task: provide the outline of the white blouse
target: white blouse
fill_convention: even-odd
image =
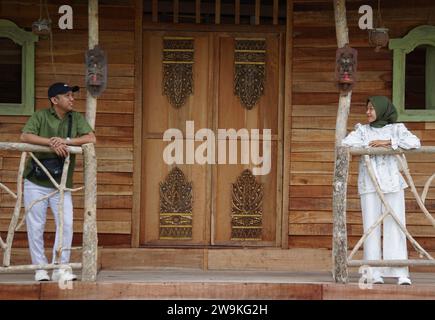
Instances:
[[[389,124],[381,128],[375,128],[368,125],[356,124],[355,130],[348,134],[342,141],[343,146],[368,148],[369,142],[376,140],[391,140],[391,145],[394,150],[398,148],[407,149],[419,148],[421,146],[419,138],[410,132],[403,123]],[[389,193],[394,192],[409,187],[400,173],[397,161],[394,155],[371,155],[370,158],[373,169],[378,182],[383,193]],[[359,167],[358,186],[358,193],[361,194],[376,192],[375,187],[372,182],[363,158],[361,155]]]

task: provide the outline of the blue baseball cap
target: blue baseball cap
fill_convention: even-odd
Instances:
[[[70,91],[75,92],[79,91],[79,86],[69,86],[68,84],[60,82],[59,82],[51,85],[48,90],[48,97],[49,99],[58,95],[59,94],[64,94]]]

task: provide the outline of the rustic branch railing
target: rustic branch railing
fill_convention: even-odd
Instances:
[[[431,183],[435,177],[435,173],[426,181],[421,197],[417,191],[415,185],[409,171],[406,159],[404,154],[425,154],[423,153],[435,154],[435,146],[422,147],[418,149],[407,150],[399,149],[395,150],[382,148],[351,148],[340,146],[336,148],[337,156],[336,168],[334,177],[333,188],[334,197],[333,210],[334,226],[341,226],[340,230],[334,230],[334,244],[341,246],[336,252],[342,253],[338,256],[333,256],[335,281],[345,283],[348,281],[348,273],[347,268],[365,265],[374,266],[435,266],[435,261],[418,243],[411,235],[403,224],[399,220],[392,209],[386,201],[374,174],[369,155],[395,155],[406,178],[413,194],[420,208],[431,223],[435,228],[435,220],[424,205],[426,196]],[[347,185],[349,169],[350,155],[359,155],[363,156],[376,191],[387,211],[366,231],[348,256],[347,255],[346,204]],[[389,214],[392,217],[421,257],[426,257],[427,260],[352,260],[352,258],[370,234]]]
[[[47,170],[33,154],[33,152],[53,152],[51,148],[43,146],[20,143],[10,143],[0,142],[0,150],[20,151],[22,152],[17,179],[17,192],[15,193],[2,183],[0,183],[0,188],[4,190],[16,200],[10,224],[8,230],[6,242],[0,237],[0,249],[3,250],[3,267],[0,267],[0,273],[8,273],[16,271],[33,270],[43,269],[46,270],[62,268],[67,269],[73,268],[82,269],[82,281],[95,281],[97,269],[96,205],[96,161],[94,144],[86,144],[81,147],[68,147],[69,155],[65,159],[60,184],[57,183]],[[23,225],[27,213],[35,204],[56,194],[59,193],[58,214],[59,212],[58,241],[58,246],[55,251],[54,263],[45,265],[27,265],[11,266],[10,263],[13,239],[16,231]],[[60,258],[63,250],[71,250],[71,248],[63,248],[63,228],[64,218],[63,214],[64,202],[64,191],[76,192],[84,187],[74,189],[66,188],[67,175],[70,162],[70,154],[83,154],[84,158],[85,194],[83,236],[82,259],[82,263],[78,263],[60,264]],[[22,205],[22,188],[23,174],[28,152],[37,164],[46,174],[57,190],[32,202],[24,211],[22,219],[18,223]]]

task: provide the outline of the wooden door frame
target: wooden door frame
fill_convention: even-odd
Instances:
[[[283,66],[279,72],[280,87],[278,121],[278,133],[281,138],[277,153],[278,174],[282,173],[277,178],[277,220],[280,219],[281,228],[276,230],[276,244],[284,249],[288,248],[289,195],[290,169],[291,107],[292,96],[291,81],[292,50],[293,42],[292,38],[293,10],[293,0],[287,0],[287,13],[286,26],[254,26],[232,25],[182,25],[151,23],[143,23],[143,0],[135,0],[135,88],[134,121],[133,162],[133,204],[132,213],[131,244],[132,248],[140,247],[140,224],[142,204],[141,196],[142,166],[143,107],[143,30],[196,31],[267,33],[269,32],[280,33],[281,42],[285,40],[283,48],[280,52],[280,61],[284,60]],[[214,204],[212,195],[210,223],[211,233],[211,245],[213,240],[213,210]],[[213,179],[214,168],[211,173]],[[213,118],[213,126],[216,120]]]

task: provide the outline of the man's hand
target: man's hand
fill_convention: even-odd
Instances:
[[[57,137],[52,137],[48,140],[50,141],[49,144],[50,147],[53,148],[57,147],[61,145],[66,145],[65,140],[63,138]]]
[[[372,147],[384,147],[386,148],[391,147],[391,140],[374,140],[370,142],[369,141],[369,146]]]
[[[59,137],[53,137],[49,139],[49,144],[50,148],[52,148],[58,156],[63,157],[65,158],[68,154],[68,151],[67,146],[65,143],[64,139]]]

